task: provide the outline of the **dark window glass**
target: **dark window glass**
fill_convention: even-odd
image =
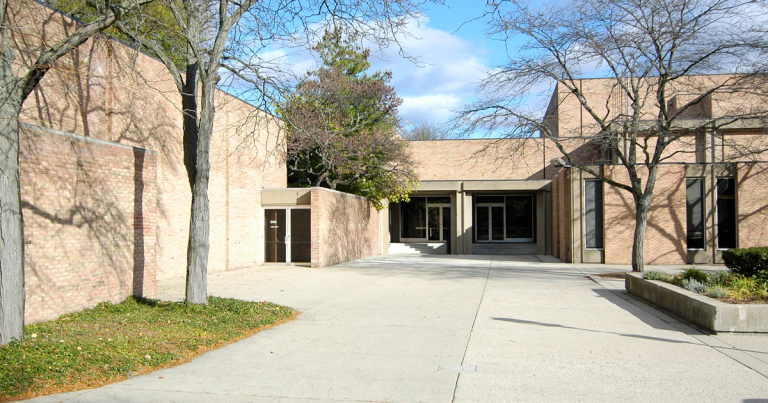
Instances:
[[[433,241],[440,241],[440,207],[428,207],[428,222],[429,226],[428,233],[428,240]]]
[[[735,179],[731,178],[719,178],[717,181],[717,238],[718,248],[723,249],[737,248],[736,229],[736,190]]]
[[[492,241],[503,241],[505,236],[504,223],[504,206],[492,206],[491,209],[491,223]]]
[[[704,199],[704,180],[700,178],[686,179],[687,215],[687,249],[705,249],[705,237],[704,233],[705,225],[704,214],[705,210]]]
[[[476,202],[479,203],[504,203],[504,196],[477,196],[476,198]]]
[[[447,242],[447,253],[451,253],[450,247],[451,237],[451,207],[442,207],[442,226],[443,236],[442,240]]]
[[[604,248],[603,237],[603,223],[604,219],[603,208],[603,186],[602,181],[596,180],[587,180],[585,183],[585,199],[584,203],[585,211],[585,240],[587,248]]]
[[[401,204],[402,220],[402,238],[427,238],[426,201],[426,197],[411,197],[410,202]]]
[[[450,204],[451,202],[451,197],[449,196],[439,196],[437,197],[428,197],[428,204]]]
[[[486,241],[490,240],[489,232],[490,226],[490,207],[484,206],[478,206],[476,209],[477,214],[476,221],[477,232],[476,233],[476,241]]]
[[[505,205],[506,207],[506,238],[533,238],[533,222],[532,199],[530,196],[507,196]]]

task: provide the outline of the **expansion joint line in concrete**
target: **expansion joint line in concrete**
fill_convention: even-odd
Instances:
[[[474,329],[476,323],[486,290],[491,270],[493,263],[493,256],[491,256],[483,288],[471,328],[469,333],[460,365],[463,366]],[[461,376],[461,371],[457,375],[452,398],[452,403],[455,401],[456,396],[456,392],[459,380]]]
[[[764,377],[768,379],[768,372],[766,363],[758,358],[729,344],[713,335],[705,333],[698,328],[687,323],[671,314],[661,310],[648,302],[625,292],[623,295],[617,294],[619,298],[675,328],[677,330],[695,339],[703,345],[708,347]],[[574,266],[568,265],[574,270],[584,275],[584,277],[594,282],[606,290],[610,290],[599,276],[594,276],[586,273]]]

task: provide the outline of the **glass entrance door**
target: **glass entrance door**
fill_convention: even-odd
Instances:
[[[428,241],[437,241],[450,242],[450,225],[451,219],[450,212],[451,208],[446,206],[430,206],[427,207],[428,214]]]
[[[477,228],[476,237],[477,241],[486,242],[496,241],[500,242],[505,240],[505,234],[504,219],[505,217],[503,204],[487,204],[476,206],[476,220]]]
[[[286,262],[286,237],[287,233],[286,220],[286,209],[265,209],[265,262],[272,263],[282,263]]]

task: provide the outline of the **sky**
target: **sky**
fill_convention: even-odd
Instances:
[[[397,50],[392,48],[385,50],[385,55],[377,54],[372,48],[372,70],[391,70],[393,75],[392,83],[397,93],[403,100],[399,113],[405,124],[423,121],[444,122],[451,118],[454,109],[473,99],[477,84],[488,70],[506,59],[505,43],[486,37],[487,19],[482,18],[486,5],[486,0],[447,0],[444,5],[431,5],[422,20],[411,24],[410,30],[414,37],[402,42],[404,51],[409,55],[418,58],[420,63],[416,64],[399,56]]]

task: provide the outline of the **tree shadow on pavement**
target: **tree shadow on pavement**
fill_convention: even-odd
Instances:
[[[509,318],[500,318],[494,317],[493,320],[515,323],[532,325],[555,328],[569,329],[589,332],[618,335],[625,337],[636,338],[648,340],[666,342],[680,344],[688,344],[701,345],[701,343],[694,343],[686,341],[663,338],[641,335],[616,332],[607,331],[590,329],[568,326],[557,324],[533,321]]]

